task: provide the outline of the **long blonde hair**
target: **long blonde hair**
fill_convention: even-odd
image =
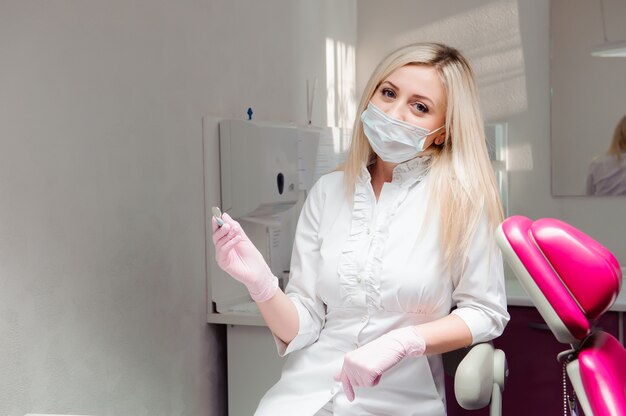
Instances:
[[[429,210],[434,209],[440,211],[440,222],[442,259],[450,270],[464,270],[464,259],[484,210],[493,231],[503,219],[502,209],[493,171],[488,155],[482,118],[473,73],[467,61],[456,49],[437,43],[418,43],[401,48],[388,55],[376,68],[366,86],[357,110],[351,145],[346,161],[340,169],[344,170],[347,189],[351,195],[363,165],[375,155],[365,135],[359,115],[363,112],[380,84],[395,70],[406,65],[422,65],[435,68],[446,90],[447,105],[445,123],[446,138],[442,145],[433,145],[427,150],[432,156],[429,177]]]
[[[612,142],[610,147],[607,154],[615,156],[620,161],[622,157],[622,153],[626,152],[626,116],[624,116],[617,125],[615,129]]]

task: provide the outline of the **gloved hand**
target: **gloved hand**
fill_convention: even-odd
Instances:
[[[426,347],[425,342],[415,326],[409,326],[394,330],[345,355],[341,372],[335,376],[335,381],[341,381],[346,395],[349,401],[353,401],[355,397],[354,387],[371,387],[377,385],[383,373],[398,363],[406,356],[420,356],[424,354]]]
[[[216,218],[212,216],[213,241],[216,253],[215,257],[219,266],[231,276],[245,285],[253,299],[257,302],[263,302],[272,298],[278,289],[278,279],[274,276],[262,255],[246,235],[239,223],[232,218],[225,212],[222,216],[224,224],[219,228]]]

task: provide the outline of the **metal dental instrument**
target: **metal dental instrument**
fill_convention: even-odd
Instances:
[[[213,206],[212,209],[212,213],[216,220],[219,228],[220,227],[224,224],[224,222],[221,217],[222,215],[222,213],[219,207],[215,206]]]

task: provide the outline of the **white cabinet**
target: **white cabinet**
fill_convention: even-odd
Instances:
[[[277,353],[273,338],[268,328],[264,326],[227,325],[228,410],[229,416],[252,416],[261,398],[270,387],[278,381],[285,358],[280,358]]]

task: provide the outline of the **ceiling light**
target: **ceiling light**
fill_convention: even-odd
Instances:
[[[604,44],[596,46],[591,50],[591,55],[597,57],[626,57],[626,41],[621,41],[619,42],[605,42]]]

